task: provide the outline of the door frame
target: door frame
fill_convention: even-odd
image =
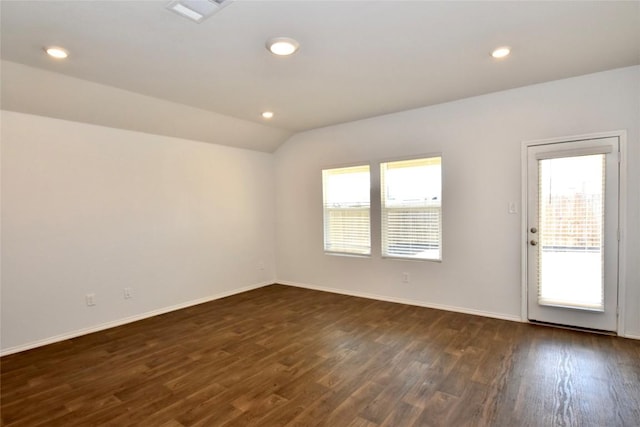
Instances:
[[[523,141],[521,145],[521,222],[520,226],[521,260],[521,321],[525,323],[531,323],[528,318],[527,300],[528,296],[527,280],[528,276],[527,254],[528,238],[528,222],[527,218],[528,208],[528,148],[539,145],[615,137],[619,138],[619,148],[620,152],[619,169],[618,229],[619,238],[618,247],[618,264],[617,335],[626,337],[625,324],[626,277],[626,252],[627,241],[625,232],[627,223],[626,195],[627,191],[627,164],[626,160],[627,146],[627,134],[626,130],[613,131],[535,140]]]

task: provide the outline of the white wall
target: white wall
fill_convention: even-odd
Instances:
[[[275,225],[273,155],[210,144],[4,111],[1,116],[2,218],[1,349],[6,353],[132,318],[274,281],[274,235]],[[95,293],[97,304],[93,308],[85,305],[86,293]],[[134,287],[134,299],[123,299],[123,287]],[[257,268],[264,261],[264,270]]]
[[[0,107],[6,110],[110,127],[211,143],[272,153],[292,132],[188,106],[72,77],[62,74],[7,61],[0,61],[2,80],[0,87]]]
[[[626,129],[628,133],[628,173],[626,245],[626,333],[640,337],[640,143],[640,67],[631,67],[501,92],[440,105],[311,131],[294,136],[276,152],[277,222],[277,269],[280,282],[336,290],[344,293],[375,295],[385,298],[516,319],[521,316],[521,216],[508,214],[508,202],[521,200],[521,141]],[[322,200],[320,170],[325,167],[358,162],[423,154],[443,153],[443,262],[381,260],[377,246],[371,259],[323,255]],[[411,284],[402,284],[402,272],[410,272]]]
[[[1,112],[1,352],[10,352],[253,287],[278,281],[511,318],[520,318],[520,216],[507,214],[508,203],[520,200],[520,155],[521,141],[624,129],[628,132],[628,173],[626,245],[626,334],[640,336],[640,67],[632,67],[513,90],[297,134],[274,155],[209,144],[5,111]],[[444,262],[381,260],[378,252],[366,259],[323,255],[320,168],[339,164],[441,152],[444,160]],[[95,292],[97,306],[86,307],[84,295]],[[134,287],[134,299],[123,300],[123,287]],[[411,284],[401,284],[402,271],[411,273]]]

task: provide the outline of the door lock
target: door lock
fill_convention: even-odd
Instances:
[[[530,232],[535,234],[538,231],[536,227],[532,227],[530,230]]]

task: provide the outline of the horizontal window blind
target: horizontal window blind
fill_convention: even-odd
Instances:
[[[538,252],[538,304],[601,311],[604,307],[604,284],[603,280],[604,244],[603,238],[604,232],[605,154],[559,158],[539,160],[539,218],[540,230]]]
[[[382,250],[383,256],[391,257],[440,260],[441,253],[441,157],[433,157],[418,159],[381,163],[381,194]]]
[[[323,170],[324,239],[324,248],[326,252],[337,253],[367,255],[371,254],[370,221],[370,170],[368,165]]]

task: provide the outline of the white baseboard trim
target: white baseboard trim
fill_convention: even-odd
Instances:
[[[278,281],[275,283],[296,287],[309,289],[333,293],[383,301],[423,307],[474,315],[518,322],[522,322],[520,316],[497,313],[454,306],[424,302],[423,301],[386,296],[375,294],[359,292],[320,286],[299,283],[287,281]]]
[[[255,284],[194,300],[124,318],[77,330],[21,345],[8,348],[0,351],[0,357],[24,351],[108,329],[174,311],[234,295],[274,284],[270,281]],[[522,322],[521,317],[448,305],[429,303],[421,301],[346,290],[287,281],[276,281],[275,283],[290,286],[332,293],[409,305],[462,313],[518,322]],[[629,333],[624,335],[625,338],[640,340],[640,333]]]
[[[202,298],[154,310],[140,314],[104,323],[94,326],[73,331],[21,345],[8,348],[0,351],[0,357],[24,351],[88,334],[112,328],[170,312],[212,301],[267,286],[274,283],[269,281],[243,287]]]

